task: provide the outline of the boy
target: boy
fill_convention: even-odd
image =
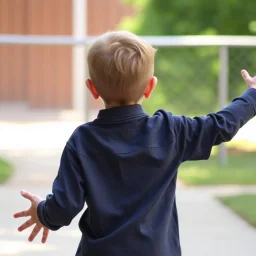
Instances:
[[[69,225],[72,220],[82,209],[86,201],[88,207],[79,222],[82,236],[76,255],[100,256],[104,255],[117,256],[180,256],[181,252],[175,195],[178,166],[184,161],[208,159],[213,146],[230,140],[244,124],[256,114],[256,77],[252,78],[244,69],[241,73],[249,88],[242,96],[234,99],[232,103],[220,112],[203,117],[189,118],[182,116],[174,116],[170,113],[160,110],[151,117],[144,112],[141,104],[144,97],[149,98],[157,83],[157,79],[153,76],[155,51],[149,44],[133,34],[126,32],[110,32],[99,37],[90,48],[87,58],[90,78],[86,80],[86,85],[95,99],[101,98],[104,102],[106,109],[100,111],[96,120],[78,127],[68,141],[62,155],[59,171],[53,185],[53,192],[44,200],[26,191],[21,191],[22,196],[31,201],[31,209],[14,214],[14,217],[31,217],[18,229],[21,231],[35,224],[34,228],[29,238],[31,242],[42,228],[43,230],[42,243],[46,242],[49,230],[57,230],[63,226]]]

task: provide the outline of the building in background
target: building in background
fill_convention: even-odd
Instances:
[[[23,104],[30,108],[37,109],[72,109],[72,76],[72,46],[34,46],[12,45],[0,45],[0,103]],[[0,0],[0,34],[44,35],[72,35],[72,23],[73,19],[72,14],[72,0]],[[133,14],[131,6],[124,5],[121,0],[87,0],[87,26],[86,30],[88,35],[97,35],[116,28],[124,16]],[[96,102],[90,99],[90,105],[93,109],[99,107],[100,101]]]

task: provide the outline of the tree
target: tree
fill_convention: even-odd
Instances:
[[[137,11],[137,16],[124,19],[121,25],[121,29],[126,29],[140,35],[256,35],[256,20],[254,12],[256,5],[256,1],[252,0],[248,0],[245,6],[239,0],[217,0],[213,1],[197,0],[126,0],[125,2],[134,6]],[[217,88],[219,64],[218,59],[219,48],[215,47],[202,47],[198,48],[181,48],[159,49],[156,57],[155,72],[159,80],[160,85],[155,92],[151,102],[144,105],[151,114],[157,107],[164,107],[178,114],[205,114],[206,111],[214,111],[218,109],[217,98]],[[238,48],[230,48],[230,71],[232,75],[230,78],[230,99],[239,94],[244,90],[245,86],[240,76],[240,68],[246,68],[253,72],[252,68],[256,66],[256,53],[254,49]]]

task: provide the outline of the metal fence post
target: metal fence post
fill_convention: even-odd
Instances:
[[[72,99],[73,103],[73,109],[76,110],[81,117],[86,120],[88,119],[87,114],[87,109],[88,105],[87,100],[87,94],[86,96],[87,91],[85,88],[86,66],[85,53],[85,45],[75,45],[73,48],[73,95]],[[87,18],[86,16],[87,8],[86,4],[87,0],[73,0],[73,37],[77,40],[83,40],[86,35],[87,26],[86,22]]]
[[[229,70],[228,66],[229,64],[228,57],[229,59],[228,47],[226,46],[222,46],[220,47],[219,58],[220,63],[219,78],[218,88],[219,98],[219,107],[222,109],[226,106],[228,97],[228,84]],[[224,143],[222,143],[219,147],[219,151],[220,163],[224,165],[225,164],[227,163],[228,157],[227,149]]]

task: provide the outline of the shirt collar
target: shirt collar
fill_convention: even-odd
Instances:
[[[138,104],[134,104],[136,105],[129,105],[118,107],[111,108],[107,109],[100,110],[98,115],[98,119],[103,119],[111,121],[119,120],[123,120],[132,118],[145,115],[144,116],[148,115],[144,112],[142,105]]]

